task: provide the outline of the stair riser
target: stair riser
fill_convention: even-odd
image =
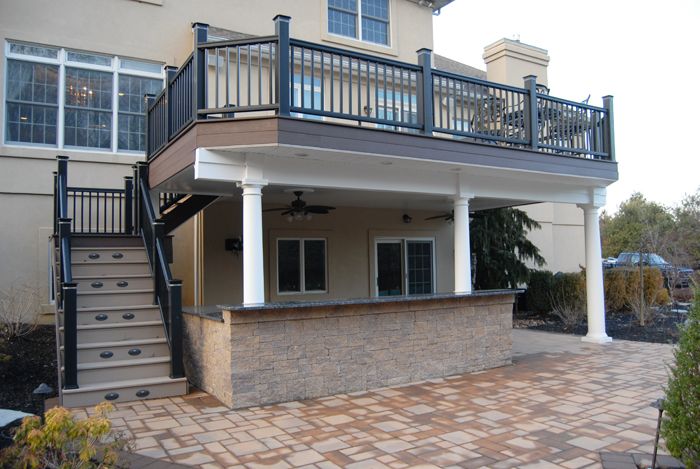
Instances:
[[[123,347],[119,346],[104,348],[78,349],[78,364],[103,361],[102,362],[107,363],[120,360],[133,360],[145,358],[169,356],[169,348],[166,342],[157,344],[132,345]],[[105,352],[111,352],[113,355],[107,359],[100,356]],[[132,355],[128,352],[132,350],[137,350],[141,352],[137,355]]]
[[[142,387],[118,388],[108,390],[84,392],[77,391],[69,393],[63,392],[62,406],[67,407],[78,407],[93,406],[106,400],[109,393],[116,393],[120,397],[110,402],[124,402],[140,400],[178,396],[183,395],[187,393],[187,382],[175,382],[171,383],[151,385]],[[149,391],[148,397],[143,397],[137,396],[137,391]]]
[[[86,263],[78,264],[72,263],[72,272],[73,276],[90,276],[113,275],[129,275],[150,274],[150,268],[147,262],[139,262],[135,263],[128,263],[94,264]]]
[[[169,362],[163,363],[133,365],[129,366],[104,368],[78,371],[78,386],[122,380],[129,380],[149,378],[156,376],[168,376],[170,369]]]
[[[130,278],[126,276],[119,278],[102,278],[97,276],[92,278],[76,280],[78,287],[78,292],[97,292],[101,290],[108,290],[127,291],[149,289],[153,289],[153,280],[149,277],[142,277]]]
[[[154,297],[152,292],[141,293],[121,292],[119,293],[111,293],[91,295],[78,294],[77,303],[77,308],[97,307],[120,306],[143,305],[153,304]]]
[[[105,324],[131,323],[147,321],[154,321],[161,320],[160,312],[157,307],[150,309],[142,309],[111,311],[102,311],[78,312],[78,325]]]
[[[131,249],[127,250],[113,249],[96,248],[87,250],[73,250],[70,255],[73,263],[86,263],[113,262],[117,263],[128,262],[141,262],[147,260],[145,249]]]
[[[164,329],[162,325],[149,326],[91,330],[78,330],[78,344],[86,344],[98,342],[114,342],[124,340],[130,340],[156,338],[161,338],[165,337],[164,333]]]

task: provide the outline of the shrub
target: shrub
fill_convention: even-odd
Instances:
[[[551,292],[554,279],[553,273],[549,271],[544,271],[532,270],[530,274],[525,297],[526,308],[530,311],[547,313],[551,311],[550,291]]]
[[[114,408],[108,403],[102,403],[95,407],[95,415],[84,420],[76,420],[67,409],[59,407],[53,408],[46,412],[44,425],[38,416],[26,417],[15,433],[14,444],[0,453],[0,468],[59,468],[63,469],[78,468],[103,468],[116,467],[118,462],[118,451],[129,448],[130,442],[120,434],[112,434],[108,414]]]
[[[10,341],[30,333],[37,327],[39,305],[38,296],[35,289],[25,284],[21,284],[15,283],[0,292],[0,339]]]
[[[604,280],[605,302],[607,311],[621,311],[627,306],[627,276],[625,271],[620,269],[611,269],[604,272]]]
[[[656,268],[648,267],[643,269],[644,289],[643,293],[644,303],[644,308],[642,308],[640,287],[641,289],[639,269],[625,269],[627,277],[627,287],[626,291],[628,307],[637,315],[640,325],[645,325],[646,321],[646,310],[650,307],[666,304],[671,300],[665,287],[662,272]]]
[[[550,298],[553,313],[561,320],[564,326],[564,330],[570,330],[580,324],[585,317],[586,305],[586,301],[585,278],[583,272],[577,273],[559,273],[554,276]]]
[[[666,399],[665,408],[667,417],[662,424],[662,434],[666,441],[667,448],[672,455],[682,460],[688,468],[695,468],[700,467],[700,370],[699,365],[700,361],[700,289],[695,291],[694,305],[689,313],[686,325],[681,327],[680,341],[674,351],[675,364],[670,367],[670,374],[666,391]]]

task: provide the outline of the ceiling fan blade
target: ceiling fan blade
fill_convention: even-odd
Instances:
[[[291,208],[287,206],[287,207],[274,208],[270,208],[262,210],[262,212],[266,212],[279,211],[288,210]]]
[[[426,220],[431,220],[443,218],[446,218],[450,215],[448,214],[443,214],[434,216],[430,217],[424,219]]]
[[[293,214],[297,211],[294,209],[290,209],[286,211],[281,213],[280,215],[284,216],[286,215]]]
[[[320,210],[327,211],[336,209],[335,208],[335,207],[319,205],[311,205],[304,207],[304,210],[309,211],[313,213],[317,213],[313,211]]]

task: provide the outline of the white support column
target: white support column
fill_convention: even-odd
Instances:
[[[261,304],[265,302],[265,288],[263,246],[262,213],[262,189],[266,184],[261,181],[250,181],[244,180],[240,185],[243,191],[243,305],[250,305]]]
[[[605,343],[613,341],[606,333],[605,324],[605,305],[602,260],[601,241],[600,235],[598,207],[594,205],[580,205],[584,213],[585,246],[586,250],[586,279],[588,332],[586,336],[581,339],[586,342],[599,343]]]
[[[454,278],[455,282],[454,293],[469,293],[472,291],[471,278],[471,259],[469,229],[469,198],[457,198],[454,203]]]

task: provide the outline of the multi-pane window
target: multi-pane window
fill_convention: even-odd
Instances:
[[[389,45],[389,0],[328,0],[328,28],[331,33],[384,45]]]
[[[326,239],[297,238],[293,239],[277,239],[277,272],[278,290],[279,294],[290,293],[320,293],[326,291]]]
[[[7,57],[5,142],[10,143],[50,145],[59,148],[85,148],[116,152],[143,152],[145,148],[144,94],[158,94],[163,86],[163,73],[161,64],[144,61],[36,45],[8,42],[6,46]]]
[[[382,239],[376,241],[376,267],[377,295],[382,296],[428,294],[434,292],[435,279],[434,270],[434,241],[427,239]]]

